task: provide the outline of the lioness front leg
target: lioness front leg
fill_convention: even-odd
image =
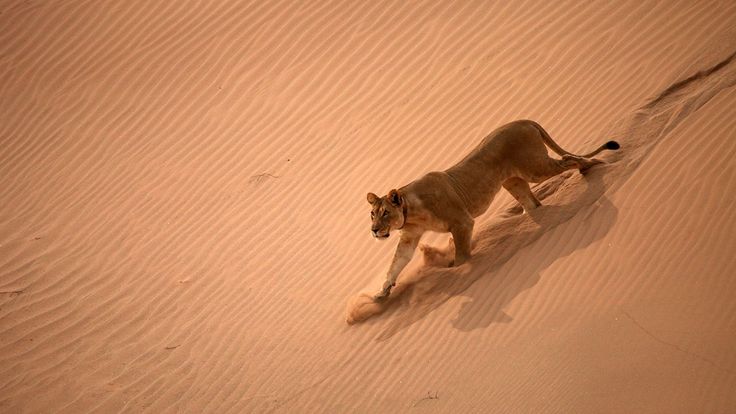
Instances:
[[[470,259],[471,253],[471,242],[474,222],[471,218],[469,221],[453,225],[450,230],[455,244],[455,259],[451,266],[458,266]]]
[[[397,248],[382,289],[379,293],[374,296],[375,301],[384,299],[389,295],[391,290],[395,285],[398,277],[400,273],[412,258],[421,237],[421,233],[417,233],[403,230]]]

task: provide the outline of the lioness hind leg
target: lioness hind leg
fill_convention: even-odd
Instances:
[[[426,265],[434,267],[450,267],[454,264],[455,252],[455,246],[453,237],[449,237],[446,248],[437,247],[423,244],[418,247],[423,254],[423,258]]]
[[[587,170],[595,165],[603,163],[604,162],[594,158],[589,159],[573,155],[564,155],[562,158],[563,162],[573,162],[577,163],[579,171],[584,174]]]
[[[576,169],[588,168],[591,166],[586,159],[579,157],[566,155],[560,160],[548,157],[533,165],[527,166],[524,170],[525,176],[523,177],[527,182],[540,183],[567,170]]]
[[[503,187],[521,204],[525,211],[530,211],[541,205],[541,202],[535,197],[530,188],[528,182],[518,177],[513,177],[508,179],[503,183]]]

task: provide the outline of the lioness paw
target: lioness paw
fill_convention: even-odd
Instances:
[[[374,296],[374,300],[377,301],[382,301],[386,299],[390,294],[391,290],[395,285],[395,284],[388,281],[386,281],[383,286],[382,290]]]
[[[589,169],[596,165],[600,164],[604,164],[604,161],[594,158],[590,159],[586,159],[579,169],[580,173],[583,174],[588,173]]]

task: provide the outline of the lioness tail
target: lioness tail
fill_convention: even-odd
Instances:
[[[571,155],[586,158],[592,157],[605,150],[618,150],[620,147],[619,143],[615,141],[609,141],[599,147],[595,150],[589,153],[581,155],[573,154],[561,148],[549,135],[539,124],[533,121],[529,121],[539,131],[546,146],[547,146],[560,156],[565,155]]]

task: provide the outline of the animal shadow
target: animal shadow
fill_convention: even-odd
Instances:
[[[584,175],[568,172],[555,177],[538,186],[533,190],[545,204],[528,214],[519,214],[519,208],[511,207],[498,219],[476,232],[472,257],[470,261],[458,267],[446,268],[423,266],[408,274],[403,274],[388,299],[383,302],[374,302],[367,294],[359,295],[348,304],[348,323],[356,323],[372,319],[371,324],[389,319],[385,329],[377,336],[376,341],[386,340],[427,316],[449,299],[460,295],[477,282],[468,301],[464,303],[458,315],[452,322],[455,328],[465,331],[486,327],[495,322],[508,323],[513,319],[502,311],[519,294],[533,286],[539,281],[541,272],[559,258],[585,247],[604,236],[616,221],[618,209],[604,196],[607,185],[603,178],[608,167],[604,165],[590,170]],[[561,224],[567,222],[583,209],[596,203],[589,213],[606,218],[597,220],[605,225],[583,239],[569,240],[562,250],[538,263],[525,274],[502,275],[497,272],[502,265],[512,259],[517,252]],[[438,255],[437,249],[428,249],[431,254]]]

